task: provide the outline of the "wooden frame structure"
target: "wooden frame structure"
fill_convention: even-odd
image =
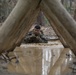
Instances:
[[[2,51],[13,50],[16,46],[20,45],[21,41],[34,22],[39,12],[40,8],[41,8],[41,9],[47,18],[48,18],[49,22],[53,22],[52,26],[60,37],[61,39],[61,41],[63,41],[63,45],[66,45],[63,40],[63,39],[65,40],[67,44],[71,49],[76,56],[76,22],[74,20],[62,5],[58,0],[18,0],[18,1],[15,7],[12,11],[9,16],[3,24],[1,28],[0,29],[0,53],[4,52]]]

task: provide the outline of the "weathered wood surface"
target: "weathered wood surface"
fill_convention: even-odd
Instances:
[[[30,47],[30,46],[29,47],[18,47],[14,50],[15,55],[18,56],[19,63],[14,63],[16,60],[12,60],[12,63],[11,62],[7,66],[8,67],[8,70],[9,72],[20,73],[20,74],[27,74],[27,75],[41,75],[42,74],[42,48],[41,47],[39,48],[38,47],[35,47],[35,44],[34,47]],[[13,64],[12,63],[13,63]]]
[[[49,20],[53,20],[51,21],[55,22],[56,25],[53,27],[56,27],[58,31],[62,36],[71,49],[74,53],[76,56],[76,23],[72,17],[70,15],[61,4],[59,1],[55,0],[51,1],[53,0],[44,0],[44,2],[42,2],[41,6],[42,4],[42,10],[49,18]]]
[[[19,63],[15,63],[16,62],[16,59],[14,59],[10,63],[7,63],[7,66],[6,67],[7,67],[7,69],[10,73],[12,72],[13,73],[27,74],[27,75],[41,75],[43,71],[42,70],[43,69],[43,65],[46,65],[46,63],[44,64],[44,62],[46,62],[52,59],[47,59],[47,61],[46,61],[46,56],[50,58],[51,55],[53,56],[53,54],[56,54],[56,56],[54,57],[53,61],[51,61],[52,64],[55,63],[56,59],[59,57],[60,52],[62,51],[63,48],[64,48],[60,42],[60,41],[57,40],[57,41],[50,41],[50,43],[48,44],[47,43],[42,43],[42,44],[21,44],[21,46],[20,47],[16,47],[15,50],[13,52],[9,53],[9,55],[10,57],[16,55],[18,57]],[[50,53],[52,49],[53,52],[52,52],[53,54]],[[47,52],[49,52],[49,56],[47,55]],[[45,49],[47,52],[45,52]],[[45,56],[44,54],[46,54]],[[49,62],[50,65],[50,62]],[[56,52],[54,53],[54,52]],[[52,54],[50,55],[50,54]],[[48,66],[48,64],[47,65]],[[44,51],[44,52],[43,52]],[[45,52],[45,53],[44,52]],[[55,58],[56,57],[56,58]],[[46,68],[45,69],[46,69]]]
[[[50,18],[44,13],[49,21],[51,26],[52,26],[59,39],[65,48],[68,48],[68,45],[67,44],[60,33],[59,32],[55,26],[56,24],[57,23],[53,22],[52,18],[50,21]],[[55,24],[55,25],[54,26],[54,24]]]
[[[69,48],[69,47],[62,36],[59,32],[56,27],[54,27],[56,25],[55,22],[53,23],[51,19],[51,24],[57,35],[59,37],[59,39],[61,42],[63,44],[64,48]],[[50,22],[50,21],[49,21]],[[55,24],[55,25],[54,24]]]
[[[41,75],[44,70],[44,75],[48,73],[49,72],[49,68],[50,68],[52,72],[51,74],[55,73],[54,74],[54,75],[58,73],[58,75],[62,75],[62,73],[63,75],[62,70],[63,72],[66,67],[66,64],[69,63],[69,60],[66,59],[70,59],[71,58],[66,58],[66,55],[64,55],[68,52],[67,50],[69,49],[64,49],[62,45],[59,41],[50,41],[50,44],[45,43],[41,44],[23,44],[19,47],[16,48],[13,52],[9,53],[9,55],[10,57],[16,55],[19,61],[19,63],[15,63],[16,61],[16,59],[14,59],[10,62],[9,60],[9,63],[5,63],[5,61],[3,67],[7,68],[6,71],[7,72],[9,71],[11,73],[18,73],[22,75],[22,74],[29,75]],[[0,63],[0,64],[2,67],[2,63]],[[66,62],[65,62],[66,60],[68,61]],[[59,68],[60,66],[60,70]],[[1,67],[0,68],[1,70]]]
[[[0,53],[1,53],[6,50],[11,50],[15,48],[18,43],[19,45],[19,43],[24,36],[24,34],[26,34],[29,29],[34,21],[38,13],[39,8],[38,10],[37,7],[38,9],[39,0],[34,1],[36,0],[19,0],[15,7],[9,16],[3,24],[1,28],[0,29]]]
[[[35,0],[19,0],[17,4],[9,16],[3,24],[1,28],[0,29],[0,53],[6,50],[10,50],[15,48],[17,44],[18,45],[19,45],[21,41],[21,40],[27,32],[31,26],[37,15],[38,10],[38,6],[40,2],[39,0],[33,1]],[[41,2],[42,8],[44,10],[42,10],[49,18],[49,19],[53,21],[54,24],[54,21],[56,25],[55,26],[59,33],[70,47],[76,56],[76,31],[75,33],[76,29],[76,23],[73,19],[68,13],[65,9],[61,4],[59,1],[55,0],[51,1],[53,0],[43,0],[42,4]]]
[[[58,67],[62,66],[62,65],[65,61],[66,54],[70,52],[68,51],[71,49],[66,48],[64,49],[63,50],[60,55],[59,57],[53,66],[51,67],[49,72],[48,75],[55,75],[55,73],[58,68]]]

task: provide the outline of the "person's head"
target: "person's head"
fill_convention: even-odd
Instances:
[[[38,25],[37,25],[33,28],[38,29],[40,30],[42,28]]]
[[[40,34],[41,27],[38,25],[37,24],[34,28],[34,33],[36,36]]]

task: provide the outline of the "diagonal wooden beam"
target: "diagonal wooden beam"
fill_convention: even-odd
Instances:
[[[1,28],[0,29],[0,53],[2,53],[4,51],[14,49],[19,42],[21,41],[22,37],[24,37],[24,33],[25,35],[26,33],[29,29],[34,21],[38,13],[39,9],[39,0],[18,0],[18,2],[13,10],[9,16],[3,24]]]
[[[64,48],[59,57],[53,66],[51,67],[49,72],[48,75],[55,75],[56,72],[58,68],[62,66],[62,65],[65,61],[66,55],[66,53],[69,53],[70,49],[69,48],[65,48],[65,50]]]
[[[46,15],[46,13],[43,14],[47,17],[47,18],[50,23],[50,24],[53,28],[59,39],[65,48],[68,48],[68,45],[67,44],[60,33],[59,32],[55,26],[57,24],[50,18],[48,18],[50,17]],[[43,8],[42,9],[43,11]],[[51,19],[51,20],[50,21],[50,19]]]
[[[18,47],[20,45],[22,41],[20,40],[23,40],[25,36],[25,35],[29,30],[30,28],[34,23],[40,11],[40,8],[38,8],[33,12],[34,13],[28,16],[30,18],[25,21],[26,17],[25,15],[24,20],[24,22],[22,22],[24,27],[26,24],[26,26],[22,31],[21,29],[20,35],[15,43]],[[21,25],[22,25],[22,24],[21,23]]]
[[[76,29],[76,23],[70,15],[66,10],[61,4],[59,1],[55,0],[51,1],[53,0],[44,0],[41,5],[42,9],[42,11],[47,15],[46,18],[48,16],[50,21],[51,20],[52,20],[54,24],[54,21],[56,25],[53,27],[56,27],[59,33],[63,38],[69,46],[76,56],[76,37],[75,39],[76,35],[76,31],[75,33]]]

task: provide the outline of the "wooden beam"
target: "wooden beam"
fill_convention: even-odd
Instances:
[[[62,44],[63,44],[64,48],[69,48],[69,47],[62,36],[59,32],[55,26],[56,25],[54,21],[53,23],[51,19],[50,21],[49,21],[51,25],[55,31],[58,37]],[[55,25],[54,26],[54,24],[55,24]]]
[[[55,75],[56,72],[58,68],[62,66],[62,65],[65,61],[66,53],[68,53],[70,49],[66,48],[65,50],[64,48],[60,55],[58,59],[52,67],[51,67],[48,75]]]
[[[42,10],[49,18],[49,19],[53,21],[54,24],[54,21],[56,25],[53,27],[56,27],[61,36],[63,37],[67,44],[71,49],[74,53],[76,56],[76,37],[75,39],[76,35],[76,31],[75,33],[76,29],[76,23],[73,19],[61,4],[59,1],[55,0],[51,1],[53,0],[44,0],[41,5],[42,9]]]
[[[56,24],[57,23],[53,22],[52,18],[50,21],[50,18],[44,13],[47,18],[48,19],[50,24],[53,28],[59,39],[65,48],[69,48],[67,44],[64,39],[55,26]]]
[[[31,27],[32,23],[34,20],[37,14],[36,13],[38,12],[38,8],[39,0],[18,0],[18,2],[13,10],[9,16],[3,24],[1,28],[0,29],[0,53],[2,53],[4,51],[14,49],[19,42],[21,41],[22,37],[24,37],[24,33],[25,35],[26,33],[29,29]]]
[[[25,35],[29,30],[30,28],[34,23],[40,11],[40,8],[37,8],[33,13],[32,15],[29,15],[29,19],[23,23],[24,27],[26,24],[26,28],[25,26],[24,30],[21,31],[21,34],[17,40],[16,43],[17,46],[21,46],[20,45],[22,41],[20,40],[23,40],[25,36]],[[30,17],[31,17],[31,18],[30,19]]]

